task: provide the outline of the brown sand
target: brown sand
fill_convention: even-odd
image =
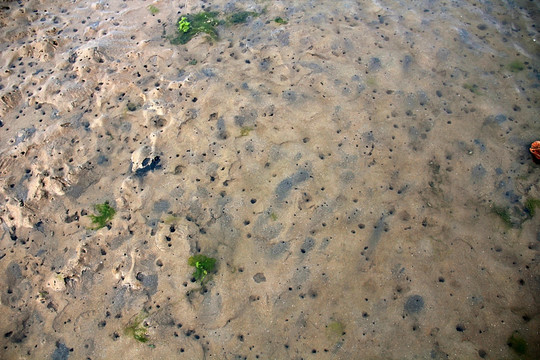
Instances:
[[[540,198],[539,165],[532,162],[527,145],[540,138],[539,105],[538,4],[530,1],[501,2],[365,1],[214,1],[39,1],[1,2],[0,111],[0,315],[1,359],[440,359],[534,359],[540,352],[539,207],[534,215],[527,203]],[[265,12],[243,24],[219,26],[220,40],[211,41],[201,34],[186,45],[170,44],[180,14],[199,12],[210,8],[224,16],[238,10]],[[217,271],[201,292],[186,259],[199,252],[217,258]],[[106,200],[117,210],[112,222],[101,230],[90,230],[93,206]],[[140,344],[125,329],[138,321],[150,341]],[[510,340],[513,335],[528,342],[525,350]],[[289,21],[281,26],[272,20],[279,16]],[[152,15],[150,4],[160,11]]]

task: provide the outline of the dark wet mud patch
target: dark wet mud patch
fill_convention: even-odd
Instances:
[[[70,353],[74,350],[69,348],[64,344],[58,341],[57,343],[56,341],[56,348],[54,352],[52,353],[51,358],[53,360],[68,360]]]

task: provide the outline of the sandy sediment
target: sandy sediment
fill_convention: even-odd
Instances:
[[[539,172],[527,149],[539,137],[538,33],[533,21],[539,10],[531,1],[503,5],[490,3],[328,2],[178,2],[170,1],[24,2],[2,1],[0,36],[0,293],[2,358],[107,359],[140,356],[151,358],[221,359],[494,358],[534,358],[540,353],[538,304]],[[184,45],[171,45],[179,15],[211,9],[224,19],[238,11],[256,11],[243,24],[221,24],[217,41],[200,35]],[[187,258],[198,253],[217,258],[217,268],[203,288],[194,279]],[[104,228],[94,230],[95,205],[107,202],[117,212]],[[136,341],[135,331],[142,332],[147,342]]]

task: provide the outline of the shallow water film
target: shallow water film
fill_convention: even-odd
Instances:
[[[0,1],[0,359],[536,359],[540,353],[540,167],[528,150],[532,142],[540,140],[539,3],[534,1],[408,1],[390,0],[328,1],[174,1],[104,0],[96,1]]]

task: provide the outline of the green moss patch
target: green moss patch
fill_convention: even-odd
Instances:
[[[509,337],[507,341],[507,345],[514,350],[517,354],[522,355],[526,354],[528,346],[528,345],[526,341],[523,337],[518,331],[514,331],[514,333]]]
[[[125,330],[125,334],[132,337],[139,342],[144,343],[148,342],[149,338],[147,332],[147,327],[143,321],[148,315],[147,311],[142,311],[131,323]]]
[[[276,17],[274,20],[275,23],[282,25],[288,24],[288,21],[287,20],[280,17]]]
[[[473,93],[477,95],[479,95],[481,94],[479,88],[476,84],[469,84],[467,83],[463,85],[463,88],[468,90]]]
[[[94,205],[95,210],[100,215],[89,215],[92,221],[95,225],[92,229],[96,230],[105,227],[109,221],[111,221],[115,214],[115,209],[110,206],[108,202],[102,204],[98,204]]]
[[[345,325],[342,323],[338,321],[333,321],[326,325],[326,334],[328,339],[332,341],[334,341],[338,340],[341,336],[345,335]]]
[[[499,216],[506,226],[506,227],[510,228],[514,226],[513,225],[509,212],[506,208],[498,206],[493,206],[492,211],[495,214]]]
[[[152,15],[157,15],[155,14],[159,13],[159,9],[153,5],[149,5],[148,8],[148,9]]]
[[[531,218],[534,217],[534,216],[536,212],[536,208],[540,207],[540,199],[530,198],[528,198],[525,203],[525,208]]]
[[[220,18],[220,13],[213,11],[204,11],[194,14],[187,14],[183,15],[177,20],[176,27],[176,36],[171,39],[171,43],[176,45],[185,44],[198,34],[203,33],[207,34],[211,40],[217,40],[219,37],[217,27],[224,24],[231,25],[243,24],[249,21],[250,18],[255,18],[261,15],[262,13],[251,11],[239,11],[227,14]]]
[[[253,128],[246,126],[244,127],[242,127],[240,132],[240,136],[248,136],[249,134],[253,129]]]
[[[208,275],[215,270],[216,259],[200,254],[192,256],[188,259],[188,265],[195,267],[195,270],[192,276],[194,277],[196,281],[200,281],[203,286],[208,279]]]
[[[523,63],[520,61],[516,60],[507,65],[511,72],[519,72],[525,69],[525,67]]]
[[[227,17],[228,22],[231,24],[240,24],[245,23],[247,22],[249,17],[253,17],[254,18],[259,16],[260,14],[256,12],[246,11],[240,11],[232,14]]]
[[[198,34],[203,33],[207,34],[212,40],[218,40],[218,33],[216,28],[220,23],[218,19],[218,12],[207,11],[194,14],[187,14],[179,18],[177,22],[177,36],[171,40],[171,44],[185,44]]]

